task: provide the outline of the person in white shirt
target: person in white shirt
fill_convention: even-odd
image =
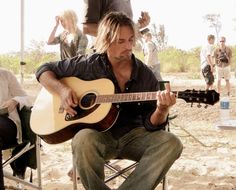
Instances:
[[[206,83],[206,90],[209,90],[213,88],[214,78],[213,72],[214,70],[214,64],[213,60],[214,50],[215,36],[211,34],[212,35],[208,35],[207,40],[208,42],[206,46],[202,47],[200,54],[201,66],[201,71]]]
[[[162,78],[160,72],[160,63],[158,59],[157,51],[158,51],[156,44],[152,41],[152,34],[149,32],[148,32],[143,35],[143,36],[144,41],[143,50],[145,61],[144,61],[146,65],[148,65],[153,72],[158,81],[162,81]]]
[[[2,163],[2,150],[8,149],[18,144],[22,143],[22,137],[21,122],[18,114],[17,107],[19,110],[23,108],[23,106],[31,106],[31,103],[26,93],[22,88],[14,74],[7,70],[0,68],[0,90],[1,88],[0,95],[0,163]],[[4,189],[3,170],[1,166],[0,169],[0,190]]]

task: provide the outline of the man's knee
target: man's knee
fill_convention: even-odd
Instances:
[[[175,153],[177,157],[176,158],[180,157],[181,154],[183,150],[183,145],[179,138],[173,134],[171,132],[170,134],[167,144],[168,142],[169,151],[173,152],[174,155]]]
[[[92,129],[82,129],[73,137],[72,142],[72,150],[75,151],[90,151],[90,150],[93,146],[95,144],[97,131]]]

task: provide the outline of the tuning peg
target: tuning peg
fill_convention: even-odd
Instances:
[[[208,106],[209,105],[205,104],[204,108],[207,108]]]
[[[201,104],[200,103],[196,106],[199,108],[201,108]]]
[[[193,101],[191,104],[191,107],[193,107]]]

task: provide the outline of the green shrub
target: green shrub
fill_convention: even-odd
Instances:
[[[169,73],[184,72],[189,73],[192,78],[199,78],[200,68],[200,56],[199,58],[200,51],[200,47],[198,47],[189,51],[185,51],[171,47],[161,51],[157,55],[161,65],[161,73]],[[37,44],[37,42],[34,42],[35,46],[26,52],[24,58],[26,63],[24,72],[27,74],[35,73],[36,69],[42,64],[51,61],[55,61],[60,59],[59,53],[49,53],[44,51],[41,43]],[[10,54],[6,54],[0,55],[0,66],[8,69],[12,71],[17,74],[19,74],[20,68],[20,53],[12,53]],[[236,57],[234,56],[236,53],[236,46],[233,46],[232,49],[233,55],[231,69],[234,72],[236,68],[235,62],[236,64]],[[140,60],[144,61],[144,56],[142,51],[140,47],[134,49],[134,53]]]

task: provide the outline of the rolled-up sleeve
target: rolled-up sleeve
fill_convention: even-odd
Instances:
[[[150,113],[147,117],[144,124],[145,128],[149,131],[154,131],[158,130],[165,129],[166,126],[169,122],[168,115],[166,121],[164,123],[157,125],[153,125],[150,120],[150,118],[152,113]]]
[[[78,56],[69,59],[65,59],[60,61],[54,62],[46,63],[40,66],[37,70],[35,74],[36,75],[36,79],[39,81],[41,74],[47,71],[52,71],[57,77],[58,78],[73,76],[79,76],[80,74],[80,73],[84,72],[84,68],[83,64],[85,61],[85,56]]]
[[[51,63],[46,63],[42,65],[37,69],[37,70],[35,74],[36,76],[36,78],[39,82],[39,79],[42,73],[44,73],[46,71],[51,71],[50,67],[51,65]]]

